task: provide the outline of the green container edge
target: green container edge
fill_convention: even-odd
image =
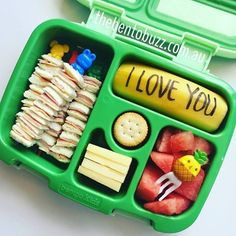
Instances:
[[[134,45],[128,54],[134,54],[138,58],[144,58],[145,54],[151,56],[151,64],[155,64],[158,59],[162,67],[166,63],[174,65],[176,72],[181,73],[192,74],[195,79],[198,77],[205,77],[199,82],[206,84],[210,83],[210,87],[214,87],[219,91],[223,87],[224,88],[222,93],[226,92],[225,97],[231,109],[228,115],[224,130],[219,134],[206,134],[206,133],[177,121],[175,123],[171,118],[170,121],[175,125],[184,129],[191,129],[196,134],[200,134],[206,137],[210,140],[216,139],[217,140],[214,144],[224,141],[224,146],[228,146],[235,124],[233,118],[236,114],[235,92],[227,84],[222,81],[218,80],[210,75],[205,75],[200,72],[196,72],[178,65],[163,58],[151,54],[140,49],[135,49]],[[146,218],[152,221],[155,217],[159,218],[153,224],[153,228],[161,232],[177,232],[182,230],[191,225],[197,217],[208,195],[217,175],[223,160],[223,157],[227,149],[223,150],[219,150],[218,159],[214,161],[213,165],[210,169],[201,191],[196,202],[190,210],[181,215],[173,217],[168,217],[151,213],[144,210],[139,210],[150,217]],[[4,113],[7,109],[5,103],[9,103],[8,91],[12,90],[12,87],[15,85],[19,78],[18,73],[25,65],[27,57],[33,49],[32,45],[33,45],[44,31],[59,26],[63,28],[75,30],[79,26],[64,20],[51,20],[41,24],[35,31],[34,31],[24,49],[17,64],[6,89],[6,91],[2,99],[0,107],[0,147],[2,150],[2,154],[1,159],[9,164],[14,164],[12,160],[9,163],[8,154],[8,147],[2,135],[2,124],[4,117]],[[63,173],[53,174],[39,166],[26,161],[26,166],[34,170],[48,178],[50,187],[55,191],[74,200],[81,201],[82,204],[89,206],[90,203],[83,202],[81,199],[74,199],[75,194],[63,193],[57,188],[59,184],[55,184],[55,180],[61,181],[63,178],[63,182],[70,181],[70,177]],[[111,82],[109,87],[108,82],[112,80],[112,78],[108,79],[106,78],[99,96],[102,96],[105,92],[112,93]],[[109,39],[109,43],[112,49],[111,44],[120,45],[124,48],[129,49],[124,43]],[[75,158],[70,165],[74,167],[78,165]],[[124,59],[120,57],[120,60],[115,61],[114,64],[118,65]],[[89,29],[84,29],[83,34],[88,36]],[[109,38],[100,34],[99,38],[104,40]],[[111,141],[110,146],[114,148],[117,148],[115,143]],[[130,105],[135,106],[137,110],[141,109],[140,107],[133,104]],[[114,74],[110,69],[107,75]],[[114,52],[118,54],[118,50],[113,48]],[[97,208],[91,204],[90,208]],[[94,114],[90,119],[94,120]],[[100,107],[96,104],[95,109]],[[78,35],[81,33],[78,28]],[[106,83],[106,90],[103,88]],[[82,143],[86,143],[85,138]],[[141,173],[135,176],[141,176]],[[169,121],[167,117],[163,117]],[[127,208],[128,204],[124,204]],[[101,208],[97,210],[103,211]],[[171,223],[171,230],[169,227]]]

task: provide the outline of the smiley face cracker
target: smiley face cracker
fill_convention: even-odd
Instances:
[[[120,143],[122,145],[126,147],[135,147],[142,143],[145,139],[147,137],[148,131],[148,126],[147,122],[144,117],[137,113],[133,112],[127,112],[118,117],[118,118],[115,122],[113,130],[116,141]]]

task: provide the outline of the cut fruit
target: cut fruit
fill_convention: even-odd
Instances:
[[[177,129],[168,127],[169,128],[167,128],[163,131],[161,135],[158,139],[156,145],[156,150],[159,152],[168,153],[172,153],[170,141],[171,136],[174,134],[178,133],[180,131],[178,130]]]
[[[194,135],[191,133],[193,132],[180,132],[182,133],[175,134],[171,136],[170,140],[172,153],[174,154],[175,153],[189,152],[189,154],[192,154],[194,150],[195,146],[195,144]]]
[[[212,154],[213,150],[213,148],[211,144],[207,141],[204,139],[200,137],[196,137],[196,136],[194,137],[195,143],[195,151],[198,150],[202,151],[206,153],[208,155]]]
[[[189,206],[191,202],[190,200],[178,194],[174,193],[173,193],[161,201],[157,201],[146,203],[144,204],[144,208],[154,213],[157,213],[167,215],[172,215],[179,214],[186,210]]]
[[[200,166],[204,165],[208,155],[212,155],[214,151],[213,145],[203,138],[195,136],[191,131],[182,131],[175,128],[167,127],[160,134],[153,150],[150,155],[151,159],[145,169],[136,191],[136,196],[144,203],[143,207],[151,212],[166,215],[176,215],[186,211],[197,198],[205,177],[205,172]],[[163,175],[173,171],[177,179],[182,180],[182,184],[175,190],[168,195],[162,200],[163,192],[158,196],[161,185],[167,185],[168,179],[164,180],[160,186],[156,184],[157,180]],[[178,170],[172,167],[174,163],[179,163]],[[189,170],[193,167],[196,173],[195,175]],[[178,175],[178,171],[181,172],[183,176],[188,176],[184,178],[180,175]],[[169,186],[164,188],[164,192],[171,186]],[[191,174],[194,178],[187,178]],[[199,166],[198,171],[195,169]],[[186,167],[182,170],[182,166]],[[186,163],[187,160],[188,166]],[[181,158],[181,160],[177,159]]]
[[[154,163],[165,173],[167,173],[171,171],[174,158],[174,156],[173,155],[164,153],[156,152],[153,151],[151,154],[151,158]]]
[[[148,164],[144,170],[143,174],[136,191],[136,196],[140,199],[144,200],[145,201],[154,201],[157,196],[159,192],[160,186],[155,183],[157,179],[163,175],[162,171],[158,168],[157,167],[150,164]]]
[[[183,184],[177,189],[174,191],[185,197],[189,199],[190,200],[195,201],[197,197],[204,179],[205,175],[204,169],[203,171],[201,168],[201,170],[197,177],[192,181],[186,182],[186,181],[181,183]]]

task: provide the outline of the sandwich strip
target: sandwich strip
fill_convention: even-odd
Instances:
[[[75,99],[76,101],[81,103],[90,108],[93,108],[93,106],[96,100],[96,95],[92,93],[85,90],[81,90],[77,92],[77,97]]]
[[[52,81],[52,85],[53,83],[58,89],[66,101],[70,102],[76,97],[76,93],[74,89],[69,85],[58,77],[56,76],[55,76]]]
[[[35,74],[40,76],[40,77],[50,81],[53,79],[53,75],[49,72],[44,70],[37,66],[35,69]]]
[[[33,106],[34,101],[29,99],[24,99],[21,101],[25,107],[29,107]]]
[[[68,115],[83,121],[87,121],[89,113],[90,113],[90,109],[84,105],[78,102],[72,102],[69,107],[68,112],[67,110]]]
[[[101,85],[101,81],[97,80],[96,78],[84,75],[83,77],[84,79],[84,89],[89,92],[96,94],[99,90]]]
[[[44,54],[43,56],[42,54],[42,59],[39,59],[39,62],[42,64],[44,64],[58,67],[63,68],[63,61],[55,58],[51,56],[48,54]]]
[[[58,161],[62,163],[69,163],[70,162],[70,158],[67,158],[66,156],[52,152],[48,151],[50,152],[48,154],[53,157]]]
[[[16,123],[20,123],[21,121],[21,125],[24,126],[24,125],[33,132],[33,134],[37,137],[34,139],[39,139],[42,134],[44,131],[43,129],[39,129],[39,127],[35,127],[28,119],[23,116],[19,116],[16,121]]]
[[[77,84],[80,88],[83,88],[84,86],[84,80],[81,74],[76,70],[69,64],[68,63],[64,63],[64,65],[65,73],[70,77],[73,82]]]
[[[42,78],[38,75],[34,73],[33,73],[29,79],[29,80],[31,83],[32,84],[44,87],[49,85],[50,83],[51,82],[47,80],[43,78]]]
[[[71,158],[71,157],[73,154],[73,150],[71,148],[61,147],[54,145],[50,150],[54,153],[65,156],[65,157],[70,158]]]
[[[21,127],[17,124],[15,124],[15,126],[14,124],[10,133],[10,136],[18,142],[22,144],[27,147],[30,147],[34,145],[35,143],[35,142]]]

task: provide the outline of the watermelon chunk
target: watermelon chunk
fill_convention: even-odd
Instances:
[[[164,153],[156,152],[153,151],[151,154],[151,158],[154,163],[165,173],[167,173],[171,171],[174,158],[174,156],[173,155]]]
[[[185,197],[189,199],[190,200],[195,201],[197,197],[202,184],[205,176],[205,173],[203,169],[201,169],[201,170],[197,177],[192,181],[186,181],[182,182],[182,185],[174,191]]]
[[[167,153],[171,153],[172,152],[171,148],[170,139],[172,135],[179,132],[180,131],[174,128],[166,127],[168,128],[165,128],[162,132],[162,133],[158,139],[156,145],[156,150],[159,152]]]
[[[188,199],[175,193],[172,193],[163,200],[161,201],[157,201],[146,203],[144,204],[144,208],[152,212],[167,215],[172,215],[179,214],[186,210],[190,205],[191,201]]]
[[[171,136],[170,141],[171,145],[171,149],[173,154],[178,153],[184,153],[189,152],[187,153],[192,154],[194,150],[195,146],[194,135],[191,133],[193,132],[185,131],[184,132],[178,133]]]
[[[186,155],[191,155],[194,153],[191,151],[184,151],[177,153],[173,153],[174,158],[173,162],[174,164],[174,160],[175,161],[180,158]]]
[[[194,139],[195,141],[195,146],[194,150],[197,151],[195,150],[200,150],[206,152],[208,156],[209,155],[213,153],[213,148],[211,144],[207,141],[204,139],[200,137],[196,137],[196,135]]]
[[[154,165],[148,164],[145,168],[142,176],[136,191],[136,196],[140,199],[146,201],[154,201],[158,194],[159,193],[160,185],[155,184],[156,180],[163,175],[162,171]]]

